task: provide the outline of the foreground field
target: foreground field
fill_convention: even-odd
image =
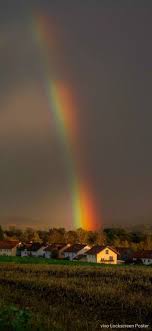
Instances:
[[[144,267],[126,267],[128,268],[107,266],[100,267],[92,267],[69,265],[26,265],[6,263],[0,263],[0,306],[3,311],[12,304],[22,312],[17,318],[27,318],[27,322],[24,330],[67,330],[71,331],[84,330],[101,330],[100,324],[118,323],[125,324],[143,323],[150,324],[152,320],[152,269]]]

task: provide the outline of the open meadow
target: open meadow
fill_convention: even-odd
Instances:
[[[101,330],[100,324],[118,323],[125,324],[141,323],[150,324],[152,321],[152,271],[151,267],[135,266],[104,266],[98,267],[94,266],[72,265],[72,263],[68,265],[26,264],[0,262],[0,330],[55,330],[73,330]]]

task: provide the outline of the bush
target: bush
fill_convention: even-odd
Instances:
[[[0,330],[3,331],[29,331],[30,329],[29,330],[30,325],[29,324],[31,317],[30,313],[29,311],[24,309],[25,310],[18,309],[18,308],[14,306],[10,306],[8,307],[4,307],[0,309]]]

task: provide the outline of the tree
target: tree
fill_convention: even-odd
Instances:
[[[0,240],[3,240],[4,238],[4,233],[2,228],[0,224]]]
[[[34,233],[34,229],[30,227],[26,228],[26,230],[24,231],[24,235],[25,241],[31,241],[33,237]]]
[[[121,247],[123,247],[128,248],[129,246],[129,244],[127,240],[123,240],[125,241],[121,241]]]
[[[137,231],[136,232],[132,232],[130,233],[131,237],[131,241],[138,244],[139,243],[145,240],[145,234],[141,232]]]
[[[93,245],[97,244],[98,237],[98,233],[97,232],[89,231],[88,230],[86,241],[88,245]]]
[[[39,230],[38,232],[39,236],[42,241],[42,242],[47,243],[49,240],[49,235],[48,231],[43,230],[45,231]]]
[[[115,239],[113,243],[115,247],[122,247],[121,244],[121,242],[119,238]]]
[[[65,241],[65,229],[63,228],[51,228],[53,229],[49,229],[49,235],[48,239],[49,243],[64,243]]]
[[[99,245],[105,245],[106,241],[106,237],[102,230],[101,230],[97,232],[97,236],[96,243]]]
[[[79,243],[85,243],[86,242],[87,232],[87,231],[81,228],[78,228],[76,231],[76,233],[78,237]]]
[[[69,243],[74,244],[79,242],[78,236],[76,232],[77,231],[68,231],[66,234],[66,242]]]
[[[113,228],[106,228],[104,229],[104,233],[106,236],[106,242],[109,244],[113,243],[114,241],[118,239],[116,234],[116,230]]]
[[[152,235],[146,235],[143,245],[143,248],[146,250],[151,250],[152,248]]]
[[[34,234],[32,240],[33,242],[37,242],[42,243],[42,241],[39,236],[38,232],[34,232]]]

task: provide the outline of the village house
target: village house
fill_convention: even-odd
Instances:
[[[24,250],[23,248],[21,251],[21,256],[23,257],[27,256],[38,257],[45,257],[45,253],[44,250],[46,247],[46,245],[42,243],[43,244],[39,243],[35,242],[36,243],[25,244]]]
[[[95,245],[97,246],[93,246],[90,250],[88,250],[86,254],[87,258],[87,262],[101,263],[108,264],[117,264],[117,257],[118,253],[115,248],[109,246],[105,246]]]
[[[89,246],[85,244],[76,244],[72,245],[65,250],[64,253],[64,257],[70,260],[72,260],[76,258],[76,256],[83,255],[90,249],[90,246]]]
[[[21,243],[20,247],[17,248],[17,256],[22,256],[20,257],[29,256],[29,248],[31,247],[32,243]]]
[[[44,250],[45,258],[58,258],[63,259],[64,257],[64,252],[69,246],[70,248],[70,244],[60,243],[55,243],[48,245]]]
[[[140,263],[144,263],[142,264],[148,265],[152,264],[152,250],[142,250],[144,251],[137,252],[133,254],[133,262]]]
[[[20,242],[15,240],[13,241],[4,240],[0,241],[0,256],[16,256],[17,246],[18,248],[19,243]]]
[[[87,259],[86,254],[81,254],[77,255],[74,259],[74,261],[88,262],[87,261]]]

